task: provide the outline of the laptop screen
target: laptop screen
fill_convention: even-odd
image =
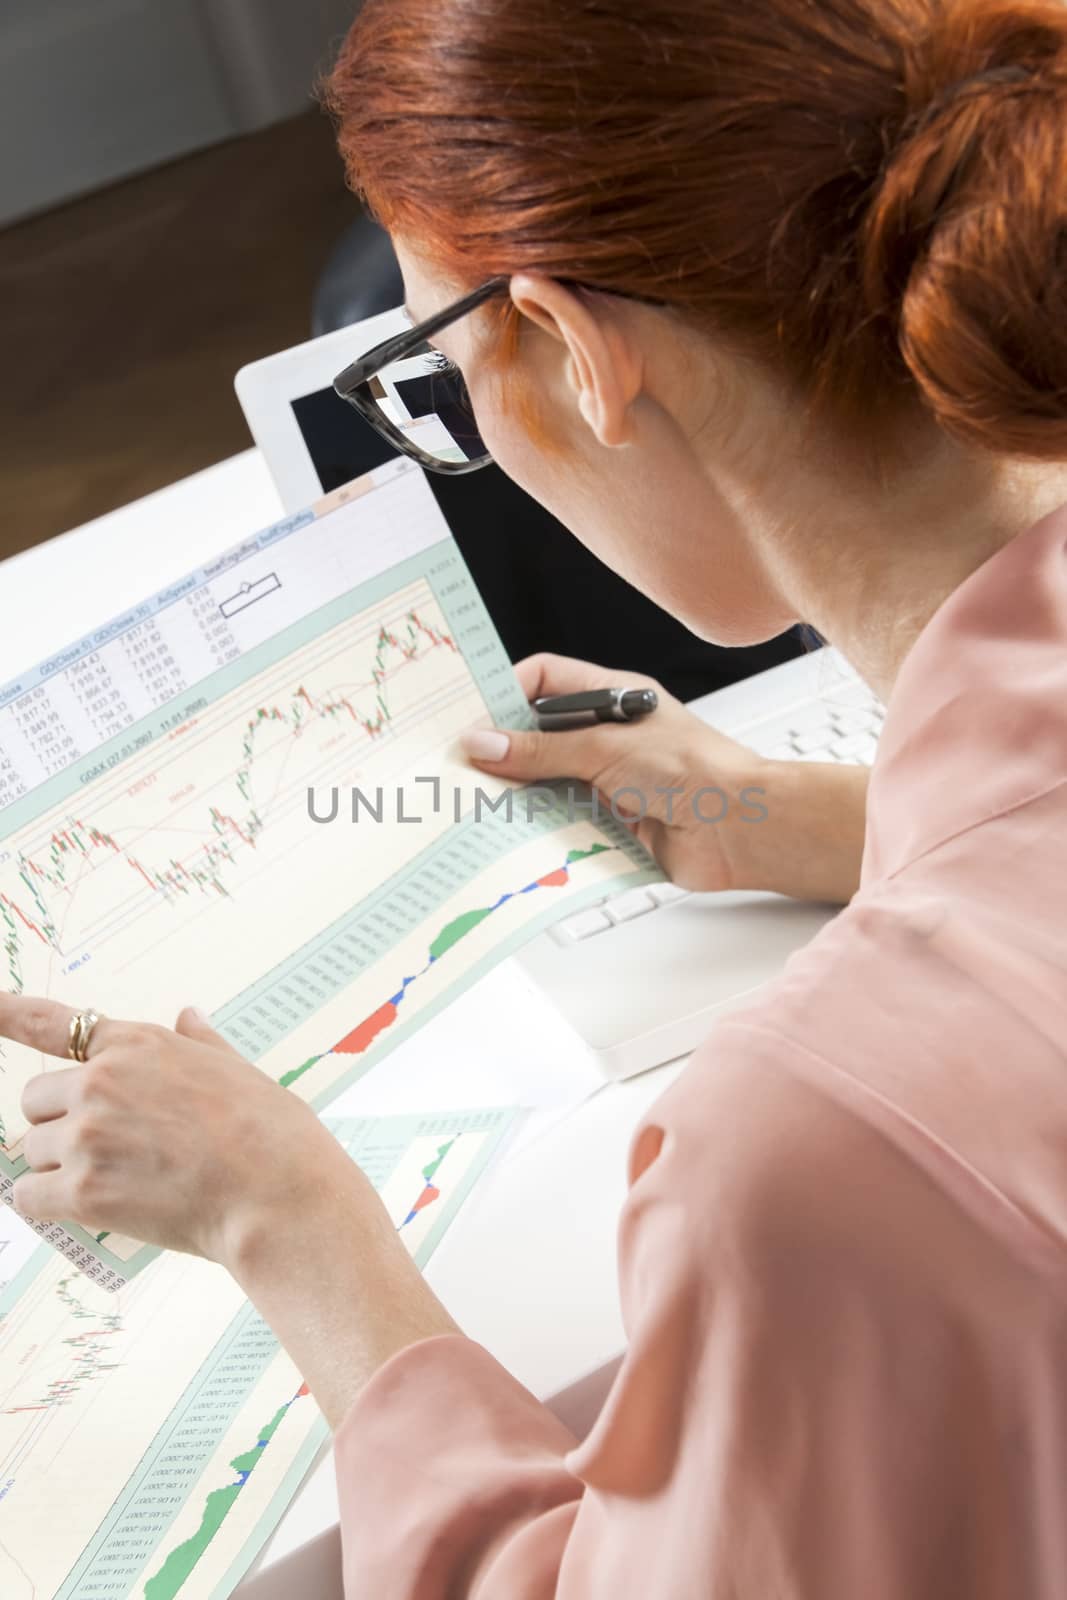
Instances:
[[[376,434],[331,387],[291,400],[291,407],[323,490],[329,492],[383,463],[394,453],[387,442]]]

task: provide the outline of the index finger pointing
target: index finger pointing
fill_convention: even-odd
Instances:
[[[80,1013],[74,1007],[39,997],[13,995],[0,992],[0,1036],[22,1044],[48,1055],[70,1059],[71,1031],[72,1020]],[[91,1031],[90,1046],[94,1053],[115,1033],[115,1025],[106,1018],[97,1017]],[[82,1008],[81,1015],[85,1015],[90,1008]]]
[[[50,1055],[67,1057],[69,1048],[71,1019],[74,1013],[72,1008],[51,1000],[28,996],[0,994],[0,1036]]]

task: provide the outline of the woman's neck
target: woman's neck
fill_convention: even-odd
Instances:
[[[773,462],[745,495],[766,573],[792,615],[808,623],[837,648],[882,698],[887,699],[904,658],[934,613],[958,586],[1001,548],[1067,500],[1067,464],[1021,463],[969,453],[922,420],[904,467],[875,481],[869,471],[848,468],[839,449],[825,462],[799,442],[789,461],[789,446],[779,433]]]
[[[959,493],[947,499],[910,494],[891,507],[874,507],[870,516],[857,520],[854,510],[838,527],[839,566],[832,582],[816,574],[798,580],[809,596],[803,615],[843,654],[882,699],[887,701],[904,658],[934,614],[956,589],[999,550],[1067,500],[1067,467],[1000,468],[994,484],[959,484]]]

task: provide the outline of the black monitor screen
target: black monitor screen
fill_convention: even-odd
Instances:
[[[324,493],[329,492],[382,464],[395,454],[387,442],[379,435],[330,387],[301,397],[290,403]]]

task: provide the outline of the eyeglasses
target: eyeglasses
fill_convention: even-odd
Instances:
[[[492,458],[479,434],[466,384],[458,367],[429,342],[435,335],[487,301],[508,292],[511,278],[500,275],[425,321],[387,339],[342,371],[334,380],[334,391],[360,413],[392,446],[430,470],[453,475],[474,471],[489,464]]]
[[[337,375],[332,384],[338,396],[349,403],[395,448],[431,471],[454,475],[470,472],[490,464],[493,460],[478,430],[465,380],[457,365],[429,342],[434,336],[489,300],[509,293],[511,278],[507,275],[490,278],[477,289],[426,320],[380,343]],[[561,278],[556,281],[572,289],[609,294],[660,309],[668,303],[657,297],[599,289],[574,279]]]

